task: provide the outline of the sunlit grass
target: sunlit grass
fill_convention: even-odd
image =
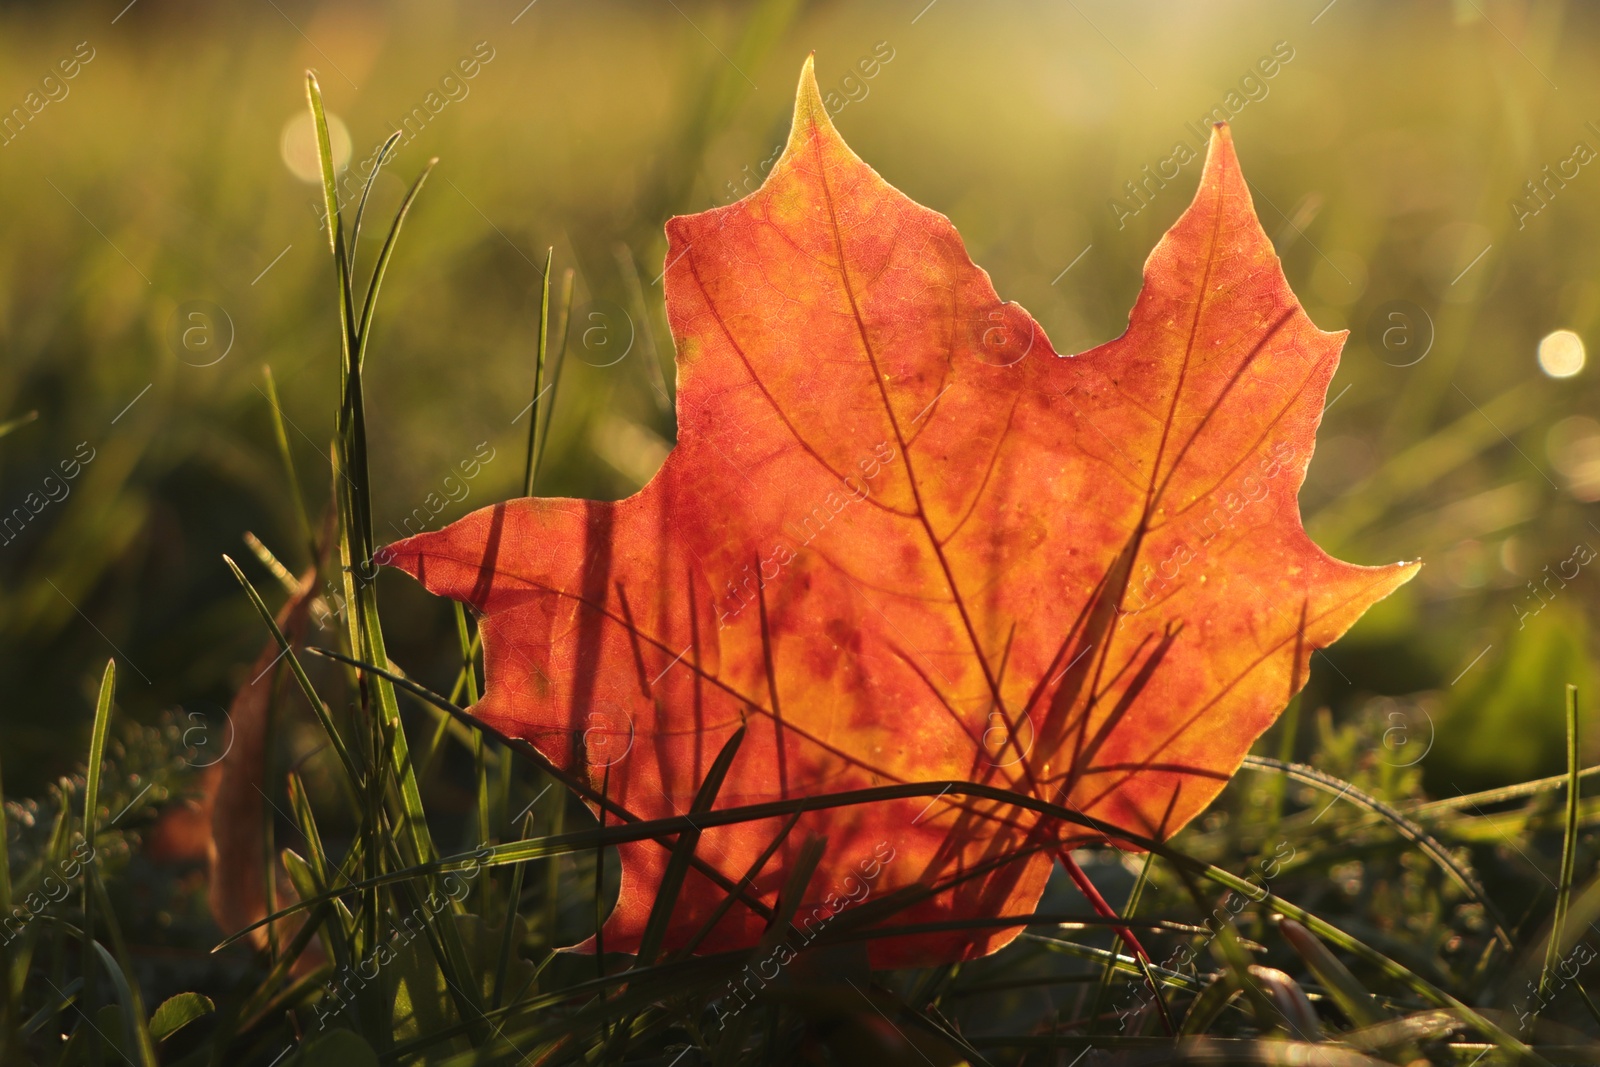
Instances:
[[[890,180],[952,216],[1004,295],[1028,306],[1063,350],[1084,349],[1121,331],[1145,252],[1187,199],[1193,167],[1122,225],[1108,203],[1282,39],[1296,52],[1234,122],[1264,222],[1315,322],[1352,332],[1302,500],[1311,532],[1337,556],[1374,563],[1422,555],[1424,575],[1355,631],[1209,814],[1152,859],[1097,853],[1083,862],[1157,956],[1163,1000],[1179,1030],[1253,1062],[1358,1053],[1389,1062],[1464,1062],[1520,1039],[1559,1063],[1600,1032],[1582,960],[1600,915],[1594,802],[1573,791],[1593,759],[1589,569],[1553,598],[1528,590],[1594,531],[1595,400],[1580,353],[1600,314],[1592,236],[1600,216],[1586,170],[1535,216],[1520,218],[1505,203],[1583,137],[1596,36],[1584,10],[1503,4],[1250,6],[1150,16],[1105,5],[991,12],[945,1],[929,10],[848,11],[781,3],[638,13],[428,13],[306,24],[363,88],[345,83],[269,8],[245,47],[203,48],[159,10],[93,29],[97,57],[6,153],[0,226],[0,453],[9,508],[87,441],[96,458],[0,559],[0,658],[8,684],[5,759],[7,805],[5,1062],[317,1062],[349,1034],[394,1062],[780,1062],[866,1053],[891,1062],[1072,1062],[1082,1049],[1150,1051],[1163,1029],[1136,963],[1066,884],[1053,885],[1028,936],[995,958],[930,972],[871,975],[856,952],[871,926],[837,926],[827,963],[720,1027],[725,990],[751,958],[595,958],[553,951],[586,939],[615,896],[616,862],[602,848],[633,833],[687,841],[686,826],[596,825],[574,783],[448,709],[477,695],[471,622],[386,581],[361,581],[360,564],[482,440],[497,451],[451,514],[529,489],[614,498],[637,488],[672,437],[659,272],[664,217],[719,204],[780,137],[797,58],[812,47],[829,86],[885,41],[895,52],[837,119]],[[204,773],[184,750],[221,738],[223,706],[270,629],[277,583],[316,566],[313,643],[421,681],[294,652],[278,666],[272,830],[306,921],[258,954],[237,945],[214,956],[203,891],[137,849]],[[303,185],[280,162],[278,133],[299,107],[289,71],[315,64],[359,158],[481,38],[497,50],[464,98],[396,153],[373,186],[360,258],[314,226],[330,170]],[[188,299],[214,300],[231,317],[236,349],[214,369],[188,366],[168,348],[172,312]],[[63,21],[6,13],[8,69],[43,71],[80,38]],[[1400,299],[1427,313],[1431,349],[1418,363],[1385,356],[1373,313]],[[421,909],[426,934],[335,1003],[325,986],[368,958]],[[578,354],[589,311],[626,318],[634,354],[616,365]],[[478,864],[465,897],[432,911],[445,863]],[[382,249],[387,314],[368,318],[361,298]],[[402,245],[375,239],[404,202],[415,209]],[[406,200],[429,155],[446,158],[420,200]],[[1327,1042],[1314,1052],[1295,1006],[1299,991]],[[156,1006],[189,989],[209,995],[216,1010]],[[262,547],[230,574],[245,529]]]

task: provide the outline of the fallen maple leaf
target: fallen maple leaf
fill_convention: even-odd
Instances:
[[[677,347],[679,443],[644,490],[620,502],[519,498],[386,548],[378,557],[481,612],[488,689],[475,715],[524,740],[643,819],[684,814],[722,745],[743,722],[750,728],[715,805],[721,808],[892,783],[970,779],[1067,806],[1131,833],[1166,839],[1209,803],[1305,678],[1309,657],[1415,572],[1415,563],[1368,569],[1332,560],[1303,532],[1296,501],[1343,336],[1317,330],[1294,298],[1253,209],[1225,126],[1215,128],[1197,196],[1147,260],[1144,286],[1123,337],[1075,357],[1059,356],[1026,311],[1000,300],[947,219],[901,195],[848,149],[829,121],[807,60],[788,146],[761,189],[737,204],[669,222],[665,297]],[[1086,830],[995,801],[947,796],[858,805],[705,830],[697,855],[771,905],[807,832],[827,835],[827,850],[800,907],[800,930],[814,932],[850,903],[913,885],[949,887],[895,917],[911,923],[1026,913],[1039,901],[1057,845],[1085,842]],[[670,851],[651,840],[622,846],[622,894],[602,933],[607,950],[637,951]],[[987,954],[1015,937],[1016,929],[922,933],[874,941],[875,966],[917,965]],[[685,946],[725,899],[725,889],[692,872],[673,911],[665,947]],[[700,950],[755,946],[768,919],[742,903],[727,910]],[[751,868],[787,829],[771,860]]]

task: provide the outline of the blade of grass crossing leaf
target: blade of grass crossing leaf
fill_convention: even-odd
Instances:
[[[468,696],[467,706],[478,700],[478,693],[474,668],[481,646],[481,633],[474,633],[466,653],[465,660],[453,685],[449,698],[453,702],[459,702],[463,694]]]
[[[505,747],[523,756],[550,776],[603,811],[618,815],[624,823],[638,823],[638,817],[610,798],[605,789],[595,790],[583,778],[566,773],[552,763],[530,744],[495,730],[446,699],[403,675],[325,648],[310,648],[313,653],[382,677],[419,700],[447,713],[465,729],[490,733]],[[770,918],[771,910],[758,899],[747,894],[713,866],[696,859],[695,868],[703,875],[726,891],[739,893],[742,903],[765,918]],[[784,804],[778,815],[789,815],[790,805]],[[444,868],[436,866],[427,869],[440,871]]]
[[[462,657],[462,662],[460,678],[464,681],[469,705],[477,703],[479,696],[475,667],[475,659],[479,641],[475,635],[469,635],[469,627],[464,605],[459,602],[454,602],[457,634]]]
[[[474,735],[474,762],[478,823],[478,840],[487,843],[491,836],[488,776],[483,735],[480,731]],[[476,672],[474,667],[473,644],[468,632],[468,624],[464,605],[458,602],[454,604],[457,635],[462,658],[462,675],[466,680],[466,688],[470,704],[476,704],[478,699]],[[483,904],[487,904],[487,886],[489,880],[485,879],[479,891],[483,898]]]
[[[1549,983],[1551,974],[1560,961],[1564,950],[1565,927],[1575,870],[1581,787],[1578,777],[1580,767],[1579,744],[1578,693],[1576,686],[1567,684],[1565,697],[1567,736],[1568,776],[1563,851],[1554,912],[1552,919],[1544,967],[1540,979],[1541,996]]]
[[[543,381],[547,352],[550,300],[551,270],[553,263],[553,246],[547,249],[546,261],[542,276],[540,313],[533,392],[529,413],[530,419],[527,442],[523,496],[533,497],[536,475],[536,448],[539,438],[539,413],[543,390]]]
[[[789,818],[811,811],[917,797],[927,798],[960,792],[994,802],[1009,804],[1130,841],[1201,874],[1206,867],[1157,841],[1117,829],[1074,811],[1015,793],[1006,788],[965,782],[937,781],[875,787],[718,809],[703,813],[643,821],[600,791],[587,789],[584,784],[543,763],[538,764],[609,815],[621,816],[618,823],[549,837],[492,846],[477,853],[448,856],[432,863],[387,873],[381,879],[383,885],[422,875],[500,866],[555,856],[576,854],[633,841],[650,839],[670,850],[684,831],[766,819]],[[960,883],[954,879],[941,886],[898,890],[892,897],[915,893],[915,900],[926,899]],[[1017,858],[1009,854],[970,868],[960,877],[979,876]],[[837,917],[833,928],[847,927],[853,918],[872,912],[874,902],[866,902]],[[709,865],[700,871],[730,893],[741,887]],[[434,701],[442,699],[398,675],[393,681]],[[744,903],[770,922],[775,913],[749,898]],[[334,895],[354,894],[367,886],[359,883],[339,889]],[[304,901],[284,909],[283,915],[308,907],[315,901]],[[231,934],[219,947],[232,943],[252,927]],[[312,650],[335,659],[346,658],[322,649]],[[538,763],[536,751],[529,756]]]
[[[812,881],[825,853],[828,839],[817,835],[808,835],[804,841],[780,892],[779,906],[773,921],[757,946],[756,955],[762,955],[774,948],[793,929],[793,921],[804,898],[806,889]]]
[[[661,882],[659,892],[646,924],[637,958],[639,965],[648,966],[655,962],[666,934],[671,915],[690,869],[690,862],[700,837],[700,830],[694,829],[681,834],[670,858]],[[746,727],[741,725],[723,746],[704,779],[692,804],[689,815],[693,816],[710,810],[745,737]]]
[[[804,840],[780,892],[778,909],[771,924],[765,932],[755,948],[744,954],[751,960],[765,959],[779,942],[789,934],[807,887],[812,881],[826,851],[827,838],[809,834]],[[755,1021],[753,1012],[740,1011],[734,1014],[731,1028],[718,1025],[723,1035],[712,1063],[719,1066],[734,1063],[745,1043],[745,1036]]]
[[[223,559],[244,589],[248,598],[268,627],[290,666],[292,673],[329,739],[352,786],[359,788],[362,776],[331,717],[329,710],[319,696],[270,610],[238,566],[230,557],[224,554]]]
[[[749,885],[783,844],[799,820],[801,814],[797,811],[787,819],[782,827],[748,869],[739,885]],[[690,955],[711,932],[738,900],[737,894],[725,893],[721,902],[679,955]]]
[[[474,748],[473,738],[481,731],[448,713],[429,701],[420,700],[422,707],[435,718],[435,731],[423,749],[417,772],[419,780],[427,780],[442,752],[442,744],[446,737],[452,738],[469,751]],[[459,672],[449,700],[452,704],[459,700],[466,687],[466,672]],[[502,763],[502,754],[491,748],[485,748],[485,759],[494,768]],[[473,638],[472,649],[475,657],[481,646],[481,639],[475,634]]]
[[[476,840],[486,844],[492,840],[490,816],[488,772],[483,734],[479,732],[473,737],[474,776],[476,789],[477,831]],[[458,641],[462,657],[462,671],[467,680],[467,688],[471,704],[477,702],[477,689],[471,641],[464,606],[457,602],[455,614]],[[492,879],[484,879],[475,886],[479,901],[478,911],[487,912]]]
[[[698,817],[700,829],[831,806],[865,803],[915,796],[931,797],[957,793],[1000,801],[1124,840],[1151,851],[1184,870],[1190,870],[1301,923],[1320,938],[1357,957],[1431,1003],[1455,1012],[1467,1025],[1484,1034],[1514,1056],[1540,1063],[1548,1062],[1520,1040],[1465,1003],[1378,951],[1310,912],[1224,869],[1192,859],[1161,842],[1106,824],[1074,810],[992,786],[966,782],[936,781],[887,786],[716,810]],[[535,857],[590,849],[692,828],[683,816],[602,828],[573,835],[558,847],[550,841],[519,842],[491,849],[488,856],[462,857],[432,866],[434,870],[465,868],[469,862],[481,868]],[[1112,955],[1105,950],[1060,943],[1033,935],[1023,935],[1102,961]],[[1136,962],[1129,957],[1119,968],[1137,971]],[[1163,968],[1153,968],[1163,978],[1169,977]]]

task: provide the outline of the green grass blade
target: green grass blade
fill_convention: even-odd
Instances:
[[[1476,903],[1482,907],[1493,923],[1497,938],[1508,948],[1512,944],[1503,917],[1475,876],[1457,861],[1447,848],[1430,834],[1396,809],[1344,780],[1303,764],[1286,763],[1266,757],[1246,755],[1242,765],[1253,769],[1275,772],[1349,800],[1386,820],[1405,838],[1431,859]]]
[[[338,543],[347,604],[351,646],[365,662],[387,664],[375,590],[370,579],[358,581],[358,566],[364,578],[374,553],[361,372],[378,296],[403,223],[436,160],[431,160],[403,199],[377,258],[357,321],[350,284],[351,262],[344,245],[325,114],[315,77],[308,75],[308,96],[315,121],[339,287],[344,339],[334,467],[339,507]],[[390,780],[396,788],[398,840],[410,850],[409,861],[427,863],[435,852],[393,688],[387,680],[363,670],[358,681],[371,728],[371,772],[363,780],[365,800],[364,824],[379,838],[365,851],[368,885],[381,875],[385,849],[398,843],[383,827],[382,813],[388,805]],[[440,919],[429,912],[429,943],[442,945],[441,971],[467,1018],[478,1012],[479,984],[469,980],[466,951],[453,918]],[[363,895],[358,946],[365,953],[380,944],[383,905],[376,889]],[[375,1012],[363,1012],[370,1037],[386,1044],[387,1026],[379,1032]],[[411,892],[408,884],[395,887],[403,898]],[[459,912],[461,902],[452,900],[451,914]]]
[[[479,841],[489,841],[492,833],[489,804],[488,768],[482,732],[473,734],[474,771]],[[476,672],[474,664],[474,644],[469,632],[465,606],[459,601],[453,603],[458,642],[462,658],[462,670],[470,703],[476,704],[478,699]],[[487,879],[479,889],[483,902],[487,903]]]
[[[1126,905],[1121,911],[1121,917],[1129,919],[1133,918],[1144,889],[1147,884],[1151,865],[1155,857],[1155,853],[1147,853]],[[1091,1019],[1098,1023],[1104,999],[1110,989],[1114,974],[1113,968],[1108,965],[1103,970],[1095,994],[1091,1011]],[[1118,952],[1126,944],[1120,934],[1114,930],[1112,942],[1113,952]],[[1152,992],[1160,996],[1153,980],[1150,984]]]
[[[307,865],[320,885],[325,886],[330,883],[329,865],[321,834],[302,778],[297,771],[290,771],[286,776],[288,797],[293,815],[307,849]]]
[[[335,872],[330,865],[304,783],[298,773],[291,771],[287,776],[289,797],[291,809],[306,845],[307,855],[304,859],[292,850],[285,848],[282,853],[283,864],[297,892],[304,899],[322,894],[334,881]],[[314,911],[312,921],[317,922],[317,915],[323,920],[318,924],[329,956],[341,967],[348,965],[351,955],[347,932],[338,921],[326,922],[333,915]],[[340,880],[349,881],[340,870],[337,875]]]
[[[84,795],[83,829],[85,839],[93,848],[98,822],[98,802],[105,748],[113,702],[116,674],[115,661],[109,659],[102,676],[92,729]]]
[[[114,958],[108,958],[105,948],[95,943],[116,989],[125,1027],[139,1055],[142,1067],[159,1067],[147,1021],[148,1017],[128,949],[109,897],[93,864],[85,864],[98,909],[104,914],[104,921],[112,942]]]
[[[1408,807],[1402,810],[1409,818],[1418,819],[1454,816],[1460,809],[1470,807],[1477,808],[1488,807],[1512,800],[1525,798],[1566,787],[1572,776],[1565,772],[1561,774],[1532,780],[1514,785],[1455,796]],[[1579,771],[1578,780],[1583,781],[1600,775],[1600,765],[1594,765]]]
[[[1564,934],[1575,870],[1581,786],[1578,778],[1580,767],[1579,740],[1578,693],[1576,686],[1568,684],[1566,688],[1566,711],[1568,775],[1563,851],[1555,906],[1552,919],[1544,966],[1540,978],[1541,996],[1548,986],[1551,974],[1560,961],[1564,950]]]
[[[116,671],[114,659],[108,661],[102,677],[92,727],[86,774],[82,820],[83,837],[93,857],[98,821],[98,801],[105,747],[114,695]],[[93,868],[91,862],[83,865],[83,888],[84,936],[82,942],[82,973],[85,981],[82,1011],[87,1021],[97,1009],[97,994],[93,954],[96,905],[98,901],[93,891]],[[103,1057],[103,1044],[99,1033],[88,1036],[91,1062],[100,1063]]]
[[[403,225],[416,199],[432,170],[438,162],[438,157],[430,159],[408,190],[400,205],[374,266],[364,299],[356,335],[356,366],[358,370],[364,365],[365,353],[370,337],[370,330],[381,286]]]
[[[559,387],[569,342],[576,271],[568,267],[563,274],[561,305],[561,326],[558,332],[559,342],[552,365],[549,398],[545,405],[546,414],[542,421],[542,429],[533,459],[530,487],[536,484],[546,447],[554,414],[554,406],[559,394]]]
[[[1376,1000],[1334,954],[1303,926],[1290,918],[1280,921],[1280,932],[1355,1028],[1375,1026],[1389,1019]]]
[[[288,439],[280,400],[270,365],[263,365],[263,377],[272,417],[275,441],[284,470],[297,523],[312,563],[317,562],[318,556],[315,538]]]
[[[340,300],[339,305],[343,348],[347,364],[352,348],[354,321],[350,277],[350,262],[346,250],[329,129],[319,83],[314,73],[307,71],[307,99],[312,114],[317,143],[330,245],[334,260]]]
[[[561,861],[553,857],[546,865],[546,896],[544,912],[544,927],[542,932],[547,948],[554,945],[559,918]],[[552,811],[550,823],[550,835],[560,835],[565,829],[567,795],[558,790],[552,802]],[[549,786],[557,785],[556,780],[552,778]]]
[[[503,919],[502,938],[490,1003],[492,1008],[498,1008],[502,1006],[511,963],[515,953],[515,933],[526,865],[517,865],[513,870]],[[531,811],[524,819],[521,836],[525,839],[530,836],[533,824],[533,817]]]
[[[619,244],[614,251],[621,275],[628,290],[633,310],[639,317],[636,333],[645,341],[644,361],[652,390],[663,413],[671,413],[674,406],[675,374],[670,382],[663,369],[663,360],[655,340],[654,323],[633,252],[626,244]]]
[[[533,398],[530,404],[530,420],[527,444],[523,496],[533,497],[536,475],[536,446],[539,440],[539,413],[543,390],[543,380],[548,342],[551,273],[553,262],[553,247],[548,248],[541,289],[541,305],[533,393]]]
[[[393,147],[403,134],[403,130],[397,128],[380,147],[376,155],[372,170],[364,182],[362,192],[353,221],[350,244],[350,255],[353,263],[357,253],[360,234],[368,200],[379,173]]]

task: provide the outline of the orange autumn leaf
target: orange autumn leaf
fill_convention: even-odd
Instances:
[[[715,804],[723,808],[895,783],[967,779],[1070,807],[1134,834],[1166,839],[1208,805],[1305,678],[1309,658],[1415,573],[1416,564],[1364,568],[1332,560],[1304,533],[1296,500],[1344,335],[1319,331],[1296,302],[1257,218],[1226,127],[1216,127],[1196,199],[1151,254],[1126,334],[1076,357],[1058,354],[1026,311],[1000,300],[946,218],[907,199],[852,153],[830,122],[806,62],[788,145],[761,188],[742,202],[669,222],[665,299],[677,347],[679,442],[650,484],[622,502],[519,498],[386,548],[378,558],[480,611],[488,690],[473,712],[492,727],[524,739],[642,819],[685,814],[718,751],[742,723],[749,729]],[[944,795],[865,804],[707,829],[696,855],[770,906],[808,832],[828,839],[798,915],[805,931],[855,902],[913,885],[948,887],[894,917],[905,924],[1030,912],[1042,894],[1056,845],[1086,842],[1085,829],[998,802]],[[671,852],[659,841],[623,845],[621,898],[602,932],[607,950],[636,951]],[[913,934],[873,942],[875,966],[915,965],[985,955],[1015,937],[1016,929]],[[687,945],[725,899],[726,891],[700,871],[690,873],[667,927],[666,948]],[[752,947],[769,920],[742,902],[727,910],[699,950]]]

